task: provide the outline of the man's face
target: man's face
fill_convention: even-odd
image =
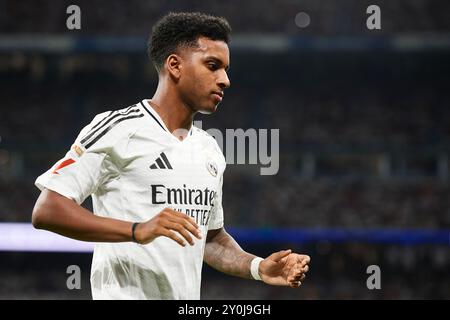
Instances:
[[[198,47],[182,49],[182,61],[180,73],[181,74],[178,85],[180,95],[187,105],[195,111],[203,113],[212,113],[216,110],[223,97],[224,90],[230,86],[230,82],[227,73],[229,62],[229,50],[227,44],[222,41],[215,41],[201,36],[198,40]]]

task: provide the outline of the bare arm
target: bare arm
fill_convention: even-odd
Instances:
[[[230,235],[223,229],[223,228],[215,230],[209,230],[207,238],[204,256],[204,260],[207,264],[216,269],[227,274],[249,279],[253,279],[250,269],[251,263],[255,256],[244,251]],[[295,288],[299,287],[305,278],[309,268],[310,256],[293,253],[289,250],[283,250],[271,254],[260,263],[258,271],[263,282],[273,285],[288,286]]]
[[[93,213],[79,205],[74,201],[48,189],[44,189],[38,199],[33,210],[32,219],[33,226],[38,229],[44,229],[75,239],[85,241],[108,242],[120,242],[131,241],[131,229],[132,223],[124,221],[96,216]]]
[[[33,226],[38,229],[45,229],[77,240],[99,242],[123,242],[132,241],[132,222],[96,216],[93,213],[79,205],[76,202],[48,189],[44,189],[38,199],[33,210],[32,219]],[[200,237],[196,223],[189,217],[169,209],[165,209],[148,221],[138,225],[135,235],[138,242],[144,244],[148,243],[160,236],[167,236],[185,247],[185,241],[193,245],[191,234],[197,237]],[[184,241],[173,231],[178,231],[186,240]]]
[[[211,230],[208,232],[205,249],[204,260],[207,264],[216,269],[227,274],[244,278],[251,279],[250,267],[251,261],[257,256],[245,252],[233,238],[223,228],[215,230]]]

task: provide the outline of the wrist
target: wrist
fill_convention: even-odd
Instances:
[[[255,257],[251,262],[250,270],[251,276],[252,274],[253,279],[261,281],[262,280],[260,275],[259,272],[259,268],[261,261],[265,260],[264,259],[259,257]]]
[[[136,222],[132,224],[131,231],[131,240],[136,243],[139,243],[138,239],[137,241],[136,233],[136,229],[139,224],[139,223]]]

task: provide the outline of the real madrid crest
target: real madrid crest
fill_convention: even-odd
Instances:
[[[206,167],[210,174],[214,177],[216,177],[218,172],[218,168],[216,163],[213,159],[209,158],[208,159],[206,163]]]

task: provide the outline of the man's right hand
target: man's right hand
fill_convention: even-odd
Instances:
[[[175,211],[169,208],[165,208],[153,218],[146,222],[137,225],[135,231],[135,237],[138,243],[143,244],[148,244],[156,238],[160,236],[165,236],[175,241],[183,247],[187,244],[178,236],[181,235],[191,246],[195,244],[191,236],[193,234],[196,238],[201,239],[200,229],[196,222],[190,217],[185,214]]]

